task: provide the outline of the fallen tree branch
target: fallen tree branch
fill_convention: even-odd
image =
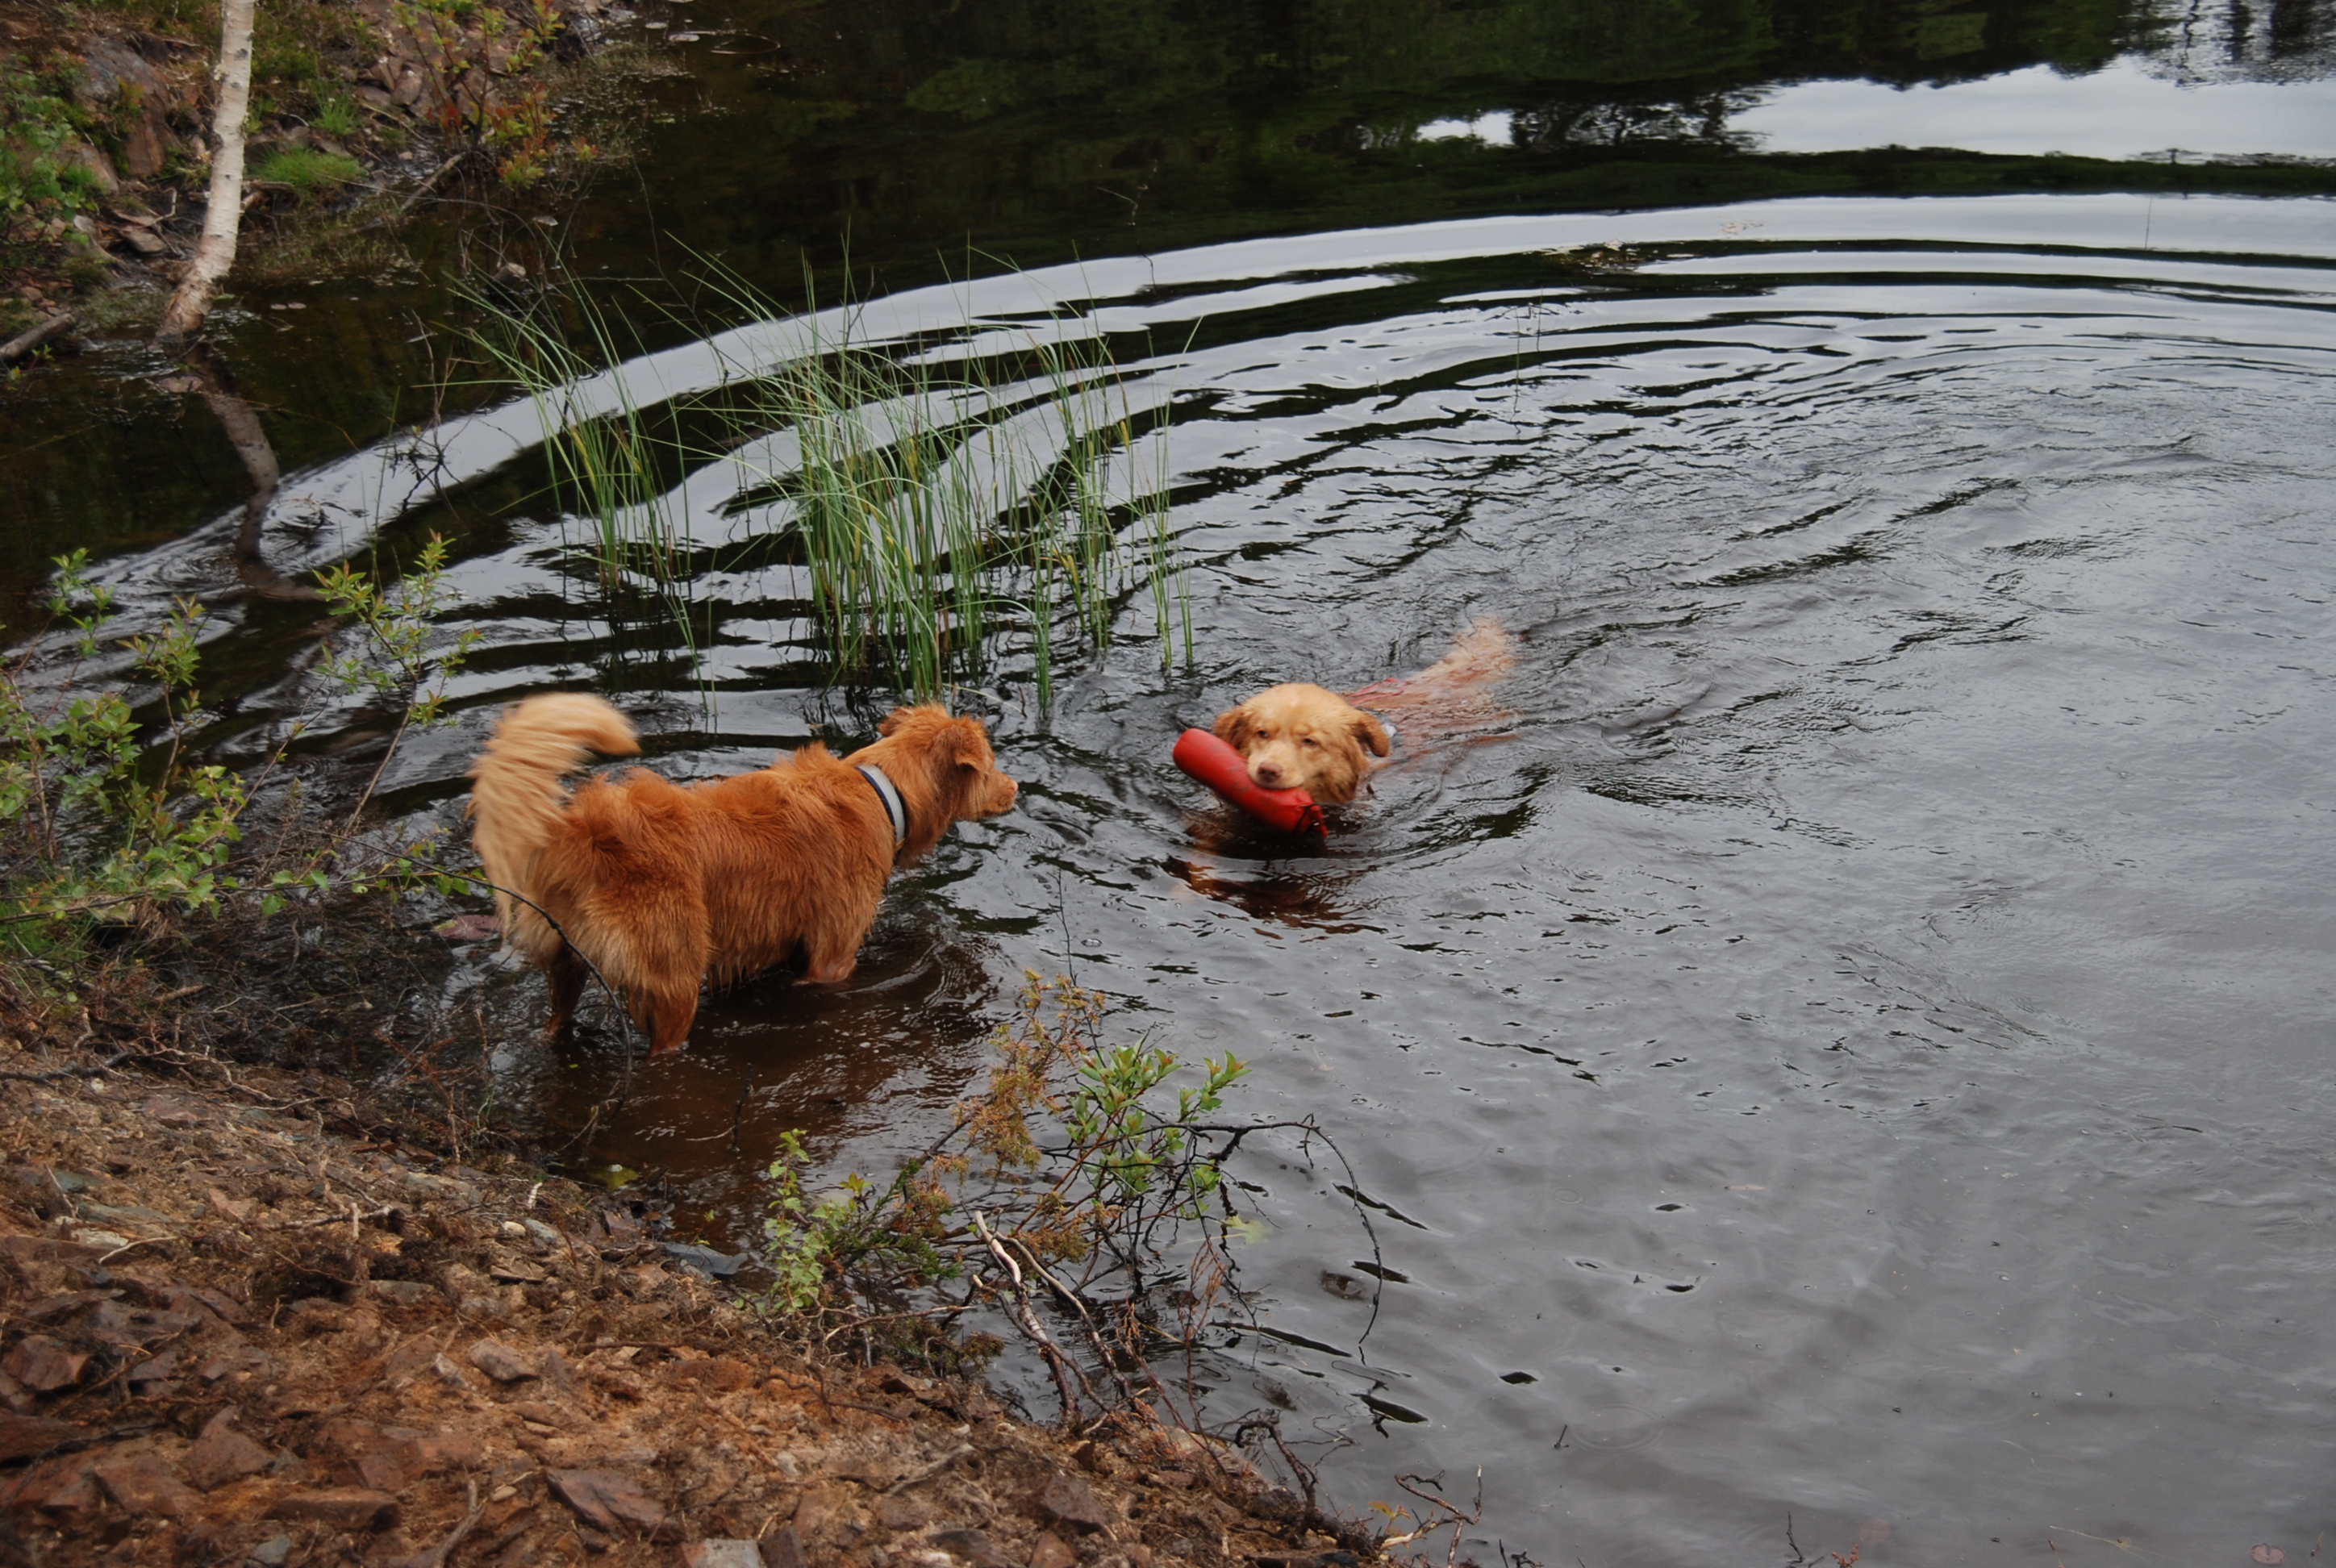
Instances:
[[[434,193],[453,172],[472,158],[474,150],[466,148],[458,151],[443,162],[405,198],[397,209],[396,217],[403,219],[419,203]]]
[[[51,317],[0,346],[0,365],[12,363],[31,354],[73,325],[77,318],[76,313],[67,310]]]

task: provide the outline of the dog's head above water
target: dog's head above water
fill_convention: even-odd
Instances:
[[[844,760],[880,765],[900,790],[910,813],[903,857],[911,858],[930,848],[952,822],[993,817],[1011,809],[1019,792],[1017,782],[998,768],[982,721],[972,716],[954,716],[937,705],[897,707],[879,725],[881,740]]]
[[[1339,803],[1352,800],[1368,772],[1371,756],[1386,757],[1392,749],[1388,734],[1379,720],[1318,685],[1293,683],[1274,687],[1218,716],[1214,733],[1245,757],[1251,780],[1263,789],[1303,788],[1319,803]]]

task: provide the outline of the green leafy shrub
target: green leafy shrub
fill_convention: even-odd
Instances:
[[[551,0],[515,0],[511,11],[474,0],[393,0],[392,14],[397,26],[412,42],[412,52],[431,88],[427,98],[443,132],[492,155],[501,179],[520,187],[544,178],[560,151],[588,160],[595,150],[580,141],[560,149],[553,141],[553,112],[548,86],[527,76],[541,62],[565,24]]]
[[[772,1308],[809,1318],[828,1334],[865,1323],[917,1318],[904,1304],[951,1280],[1008,1305],[1056,1371],[1067,1419],[1080,1401],[1108,1405],[1032,1310],[1033,1294],[1059,1307],[1095,1352],[1091,1364],[1121,1381],[1125,1403],[1167,1402],[1143,1354],[1147,1344],[1192,1348],[1231,1280],[1229,1242],[1260,1229],[1236,1211],[1222,1165],[1245,1135],[1280,1125],[1319,1137],[1310,1124],[1225,1125],[1210,1120],[1247,1066],[1231,1055],[1199,1064],[1199,1080],[1163,1099],[1168,1080],[1185,1066],[1173,1053],[1143,1042],[1106,1047],[1099,1041],[1103,998],[1069,982],[1027,973],[1015,1019],[992,1037],[997,1057],[985,1088],[960,1104],[951,1129],[884,1185],[854,1174],[816,1201],[803,1190],[809,1161],[799,1135],[789,1132],[766,1174],[774,1191],[765,1224]],[[1142,1395],[1123,1375],[1134,1367],[1153,1392]]]
[[[76,111],[49,83],[5,60],[0,60],[0,219],[53,205],[71,213],[88,206],[94,195],[94,178],[66,152],[82,130]]]
[[[90,691],[81,673],[101,652],[100,630],[114,613],[111,592],[90,578],[85,550],[57,558],[48,629],[71,631],[73,659],[46,681],[32,677],[38,641],[0,671],[0,927],[23,943],[31,926],[215,912],[238,893],[255,898],[261,914],[275,913],[293,895],[403,886],[435,876],[427,843],[375,855],[356,852],[354,812],[346,826],[302,856],[276,842],[239,855],[249,805],[304,728],[294,724],[257,780],[193,757],[191,745],[202,721],[200,637],[208,611],[190,599],[173,604],[158,630],[120,642],[156,716],[141,720],[129,687],[111,683]],[[408,727],[443,720],[445,680],[465,659],[474,634],[439,640],[431,622],[448,599],[443,582],[446,547],[433,536],[404,578],[390,586],[345,565],[319,577],[328,605],[349,622],[320,666],[332,690],[355,691],[401,710],[389,754]]]

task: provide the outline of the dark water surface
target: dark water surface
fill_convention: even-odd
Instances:
[[[1119,342],[1192,345],[1134,366],[1133,390],[1175,399],[1173,521],[1191,563],[1199,666],[1162,671],[1146,603],[1129,605],[1112,656],[1069,670],[1046,712],[1010,657],[990,682],[1002,761],[1025,784],[1016,813],[962,830],[893,892],[855,986],[816,997],[771,977],[710,1004],[684,1062],[652,1073],[590,1154],[658,1175],[715,1238],[750,1234],[758,1167],[785,1126],[809,1126],[832,1165],[880,1169],[948,1114],[1021,969],[1070,964],[1165,1046],[1253,1060],[1239,1110],[1321,1118],[1355,1162],[1389,1281],[1368,1340],[1369,1248],[1325,1172],[1262,1151],[1239,1172],[1270,1232],[1241,1259],[1265,1318],[1213,1367],[1220,1410],[1280,1404],[1348,1506],[1390,1495],[1391,1471],[1484,1469],[1487,1530],[1552,1564],[1781,1562],[1798,1544],[1885,1563],[2233,1562],[2268,1541],[2299,1563],[2336,1519],[2336,1325],[2323,1310],[2332,1261],[2336,678],[2336,206],[2317,199],[2146,194],[1801,198],[1621,213],[1453,218],[1165,248],[961,287],[905,288],[867,313],[880,336],[1071,304]],[[640,714],[668,771],[715,774],[818,735],[864,735],[890,693],[833,686],[793,568],[708,569],[691,590],[704,657],[605,605],[563,520],[525,494],[536,416],[521,406],[455,420],[424,443],[367,446],[287,480],[268,549],[286,570],[346,555],[381,521],[461,527],[463,619],[490,632],[456,730],[410,746],[385,783],[399,806],[451,822],[467,759],[501,701],[554,683],[594,683]],[[1403,756],[1315,850],[1230,835],[1166,757],[1175,731],[1271,679],[1353,687],[1423,664],[1483,614],[1523,639],[1498,730]],[[1974,80],[2037,64],[2148,72],[2178,57],[2115,6],[1888,11],[1904,40],[2092,26],[2093,53],[1990,54]],[[581,1120],[606,1061],[554,1062],[528,1040],[540,988],[472,952],[449,983],[508,1022],[498,1069],[547,1125]],[[112,562],[136,609],[227,584],[234,519],[192,503],[144,524],[173,537]],[[213,652],[248,715],[297,707],[297,616],[229,604]],[[1436,101],[1453,157],[1504,158],[1484,117],[1528,108],[1495,78]],[[702,543],[751,536],[766,514],[724,512],[735,482],[710,469],[677,497]],[[636,389],[703,385],[714,351],[681,341],[627,367]],[[2217,22],[2243,44],[2298,29],[2310,8]],[[2311,114],[2244,149],[2318,156]],[[1752,34],[1734,68],[1795,90]],[[1682,9],[1664,44],[1696,44],[1718,5]],[[774,327],[717,346],[751,360],[784,350]]]

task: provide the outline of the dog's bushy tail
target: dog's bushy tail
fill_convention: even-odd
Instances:
[[[469,773],[475,784],[468,813],[474,820],[473,841],[486,876],[497,887],[496,902],[505,937],[515,949],[540,962],[551,957],[560,937],[535,910],[515,901],[501,889],[536,899],[535,866],[569,798],[565,775],[581,767],[595,755],[638,755],[638,737],[632,723],[603,699],[588,694],[562,693],[528,698],[508,711]]]

